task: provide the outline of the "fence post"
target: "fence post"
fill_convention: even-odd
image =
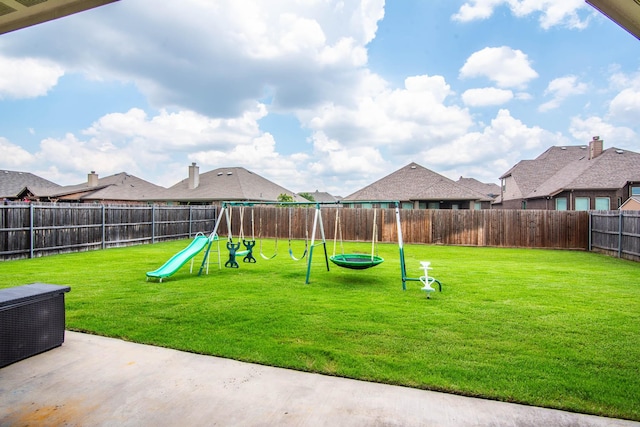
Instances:
[[[588,216],[588,251],[591,252],[592,250],[592,218],[593,212],[589,211]]]
[[[155,243],[155,204],[153,205],[152,206],[152,244]]]
[[[621,258],[622,252],[622,248],[623,228],[623,210],[619,210],[619,222],[618,243],[618,257]]]
[[[106,217],[105,206],[106,205],[102,204],[101,215],[102,213],[102,249],[106,249]]]
[[[189,238],[191,238],[192,234],[192,207],[193,206],[189,205]]]
[[[32,258],[34,257],[34,206],[31,202],[29,206],[30,216],[30,230],[29,232],[30,236],[30,244],[29,257]]]

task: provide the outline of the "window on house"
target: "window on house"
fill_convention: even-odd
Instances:
[[[388,209],[389,207],[389,203],[380,203],[380,206],[378,206],[382,209]]]
[[[567,209],[567,199],[565,198],[556,198],[555,203],[556,201],[556,210],[561,211],[566,211]]]
[[[595,204],[595,209],[598,210],[610,210],[610,198],[606,197],[596,197]]]
[[[521,209],[526,210],[527,206],[527,201],[525,200],[524,199],[521,203]]]
[[[412,202],[402,202],[402,209],[413,209],[414,205]]]
[[[371,203],[362,203],[361,206],[363,209],[369,209],[373,208],[373,204]]]
[[[576,197],[575,200],[575,210],[578,211],[586,211],[590,210],[590,198],[586,197]]]
[[[631,195],[634,196],[640,196],[640,186],[632,186],[631,189]]]
[[[502,191],[506,191],[506,179],[503,179],[501,183],[502,185]]]
[[[482,208],[482,203],[480,202],[474,202],[473,207],[473,209],[477,210],[481,210]]]
[[[440,207],[440,206],[439,202],[429,202],[428,205],[428,209],[439,209]]]

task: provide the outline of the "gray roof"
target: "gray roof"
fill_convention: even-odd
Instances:
[[[548,149],[534,160],[522,160],[499,178],[501,179],[511,176],[514,180],[520,192],[519,197],[527,197],[545,183],[549,178],[557,173],[568,164],[583,158],[588,158],[588,147],[584,146],[573,146],[559,147],[555,146]]]
[[[515,180],[523,198],[533,198],[551,196],[567,190],[619,189],[625,186],[627,182],[632,181],[636,182],[640,181],[640,154],[631,151],[621,150],[614,147],[605,150],[597,157],[589,159],[587,146],[575,146],[573,147],[552,147],[534,160],[522,161],[505,174],[501,178],[511,175]]]
[[[189,178],[185,179],[170,187],[167,193],[167,200],[182,201],[199,201],[203,202],[220,201],[277,201],[280,194],[287,194],[293,196],[295,201],[305,201],[293,192],[261,176],[241,167],[226,167],[199,174],[199,186],[193,189],[189,189]]]
[[[484,183],[477,180],[473,178],[463,178],[462,176],[458,179],[457,183],[489,197],[493,198],[500,194],[500,186],[494,183]]]
[[[338,196],[334,196],[327,192],[321,192],[317,190],[314,192],[299,192],[298,195],[306,193],[310,195],[314,198],[314,201],[328,203],[337,203],[342,198]]]
[[[374,201],[392,200],[405,201],[430,200],[491,200],[483,194],[479,193],[437,173],[412,162],[406,166],[344,198],[343,201],[363,201],[367,200]]]
[[[76,185],[62,187],[51,193],[49,197],[55,197],[68,200],[103,200],[126,201],[148,201],[161,200],[166,196],[167,189],[127,173],[123,172],[99,179],[96,186],[90,186],[88,182]]]
[[[60,188],[60,185],[47,180],[31,173],[27,172],[0,170],[0,197],[5,198],[14,198],[19,196],[25,189],[37,196],[45,194],[51,189]]]

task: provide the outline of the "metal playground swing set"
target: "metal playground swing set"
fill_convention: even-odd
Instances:
[[[302,260],[306,255],[307,265],[305,284],[309,284],[314,250],[318,246],[322,247],[327,271],[330,271],[329,261],[342,268],[357,270],[362,270],[374,267],[382,263],[384,259],[375,254],[375,244],[378,236],[376,218],[377,212],[374,208],[372,248],[371,255],[365,254],[354,254],[344,253],[336,255],[335,251],[338,234],[342,245],[342,232],[337,208],[334,238],[334,255],[328,257],[321,208],[323,204],[330,204],[335,206],[336,202],[281,202],[248,201],[244,202],[223,202],[213,230],[212,235],[216,235],[222,218],[225,217],[227,221],[228,237],[227,247],[230,252],[230,260],[226,262],[234,268],[238,267],[235,256],[245,256],[245,262],[256,262],[252,254],[252,250],[256,243],[254,226],[253,209],[251,213],[252,239],[245,239],[243,227],[244,208],[259,205],[271,205],[291,207],[298,206],[315,206],[310,243],[308,237],[307,221],[305,221],[305,247],[303,255],[296,259],[291,249],[292,234],[291,229],[292,218],[289,210],[289,253],[291,258],[296,261]],[[420,265],[424,273],[421,277],[408,277],[407,273],[400,215],[400,201],[394,201],[382,202],[378,201],[374,203],[387,203],[395,205],[395,210],[402,284],[402,289],[406,291],[406,281],[416,281],[424,285],[421,289],[427,293],[427,299],[434,290],[433,286],[437,284],[439,291],[443,291],[440,281],[429,275],[431,269],[430,262],[421,260]],[[240,237],[234,244],[231,225],[231,211],[233,207],[240,207]],[[200,275],[208,264],[207,260],[211,246],[211,241],[206,250],[198,276]],[[260,253],[265,260],[272,259],[277,255],[277,235],[275,254],[269,257],[262,254],[262,241],[260,245]],[[371,204],[371,201],[358,201],[357,204]],[[245,251],[238,251],[241,242],[245,247]],[[262,238],[262,224],[260,224],[260,238]]]

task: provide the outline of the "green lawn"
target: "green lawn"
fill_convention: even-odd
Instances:
[[[419,260],[432,261],[432,274],[444,284],[428,301],[419,282],[408,282],[407,291],[402,291],[397,245],[379,245],[379,254],[387,261],[371,270],[355,271],[333,267],[327,273],[321,246],[315,249],[310,285],[305,285],[306,263],[290,260],[285,241],[279,243],[279,254],[273,260],[241,265],[237,270],[211,265],[209,275],[196,276],[202,257],[197,256],[192,276],[187,265],[163,283],[145,282],[145,272],[153,270],[190,242],[181,241],[0,263],[1,288],[36,282],[71,285],[66,298],[67,328],[194,352],[301,370],[621,418],[640,419],[640,264],[587,252],[407,245],[406,250],[408,275],[419,276]],[[367,252],[371,245],[345,243],[347,252]],[[264,253],[273,252],[273,241],[265,241]],[[302,254],[301,242],[295,242],[295,256]]]

